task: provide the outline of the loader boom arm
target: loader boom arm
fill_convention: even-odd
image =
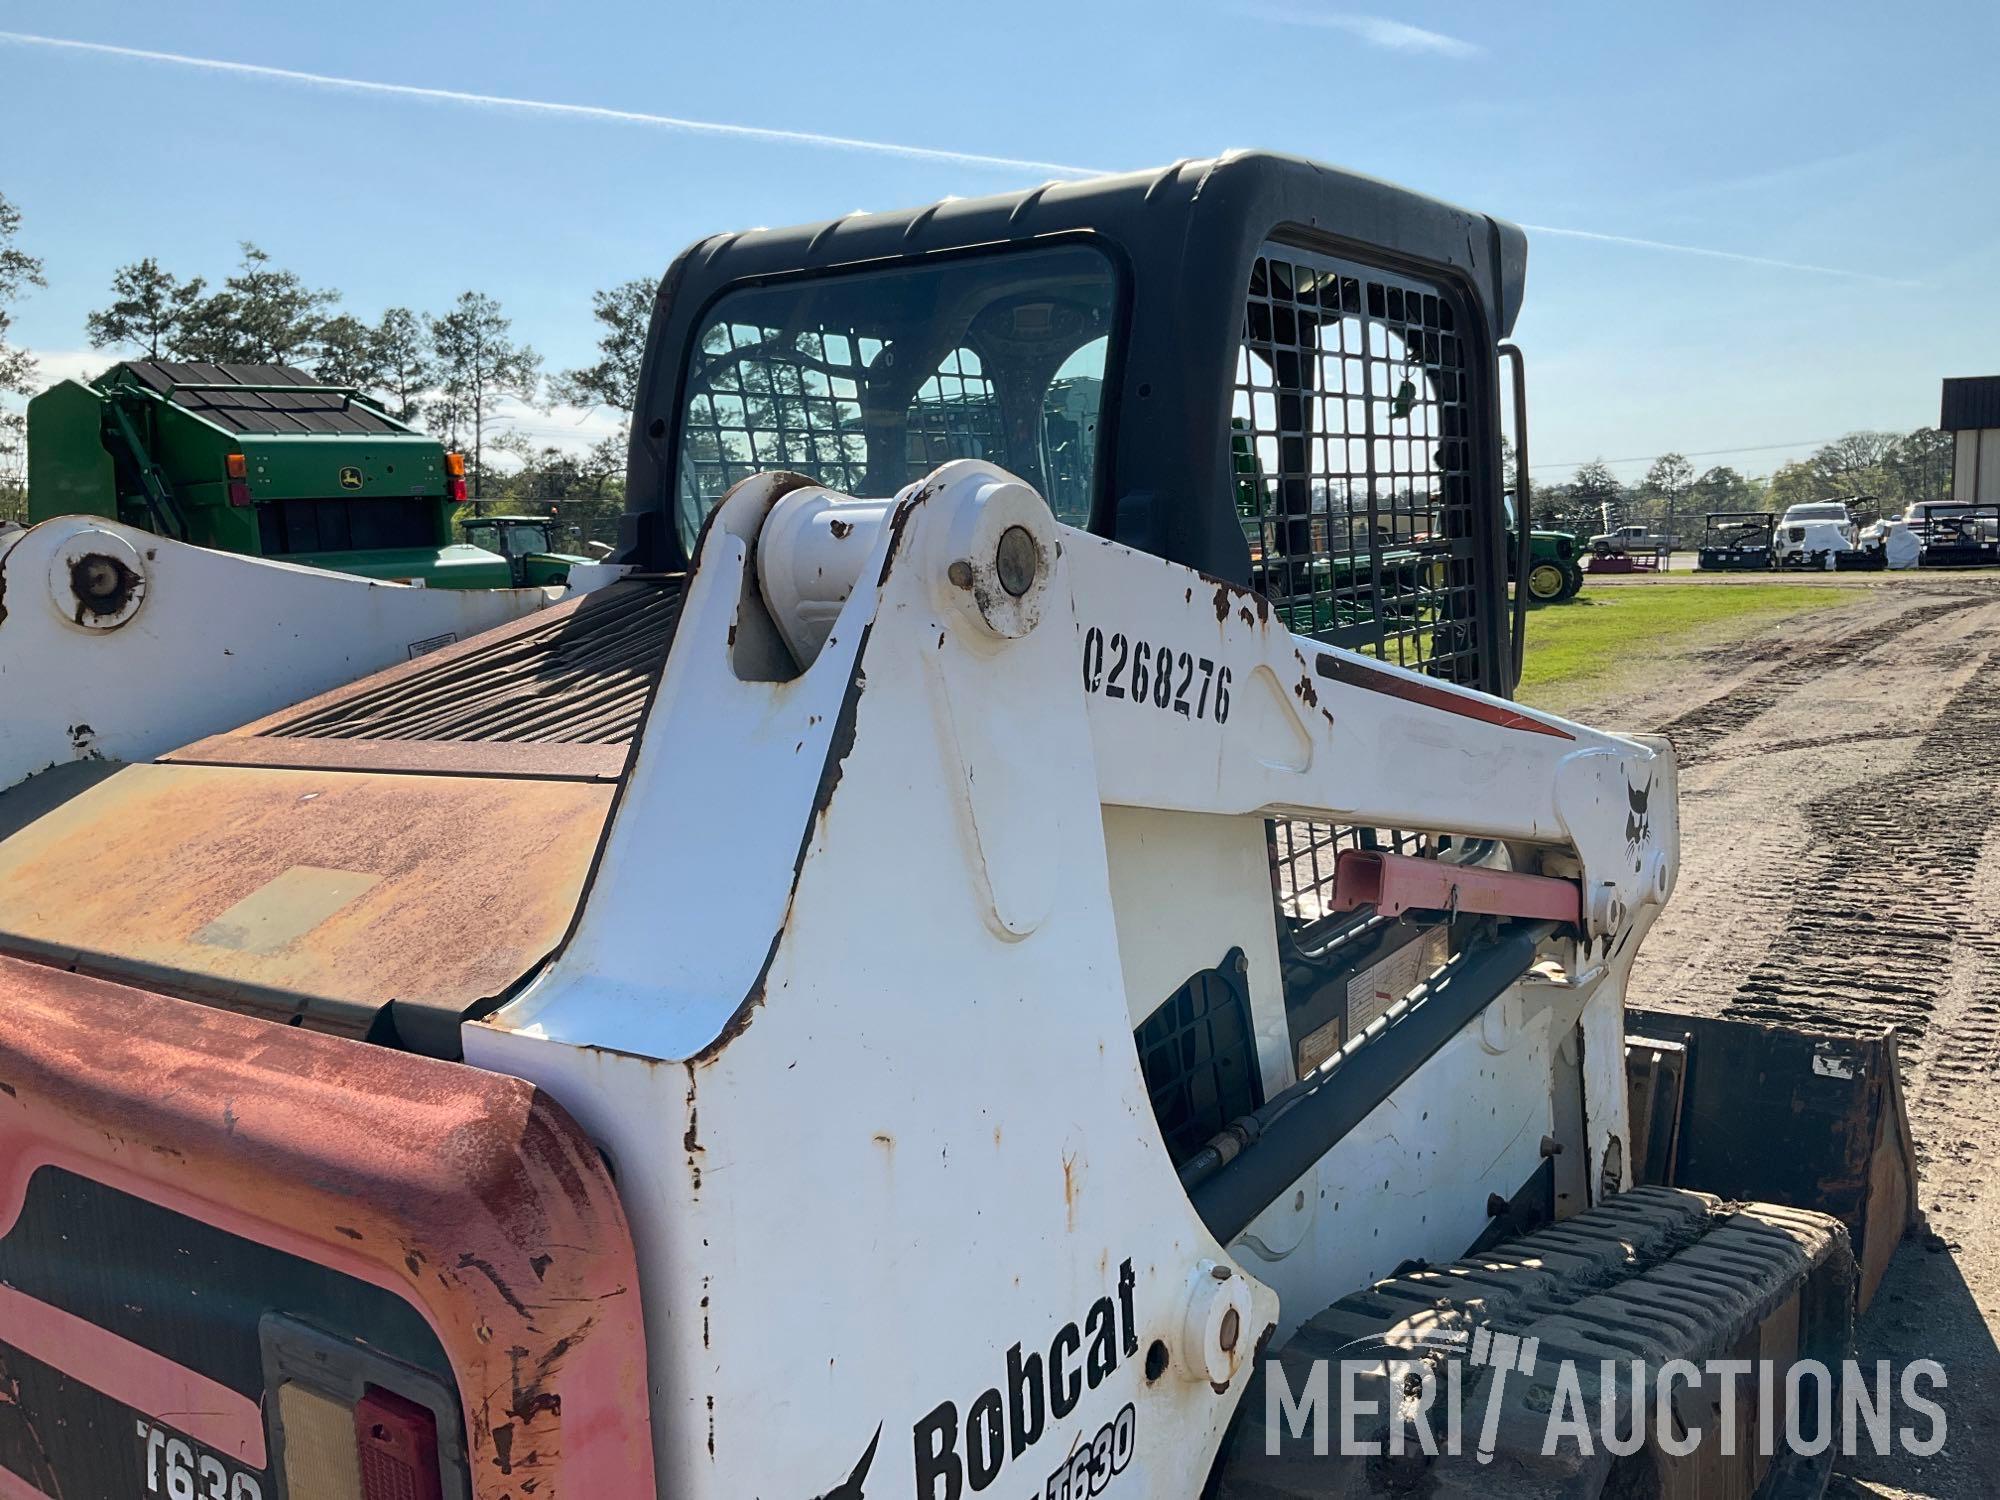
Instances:
[[[1671,891],[1678,854],[1671,752],[1663,745],[1615,736],[1291,633],[1261,596],[1142,552],[1051,522],[1069,581],[1102,804],[1231,816],[1257,814],[1495,839],[1573,855],[1588,937],[1609,938],[1638,907],[1660,904]],[[763,529],[759,565],[769,605],[793,648],[811,653],[856,584],[873,536],[896,512],[882,501],[848,501],[814,487],[785,495]],[[955,469],[961,484],[976,466],[951,465],[903,499],[941,488]]]
[[[1671,754],[1296,638],[1250,593],[1058,524],[1034,490],[990,464],[959,460],[888,501],[851,501],[789,474],[739,483],[708,522],[671,650],[574,929],[540,978],[461,1035],[468,1063],[530,1079],[564,1102],[615,1163],[644,1267],[665,1489],[693,1496],[826,1491],[861,1464],[871,1493],[1063,1493],[1065,1455],[1133,1441],[1154,1480],[1134,1496],[1193,1495],[1245,1385],[1254,1348],[1412,1256],[1457,1257],[1490,1225],[1490,1201],[1549,1171],[1548,1138],[1568,1141],[1563,1194],[1573,1210],[1623,1186],[1622,984],[1674,851]],[[1435,977],[1445,1003],[1409,998],[1355,1029],[1336,1069],[1295,1067],[1265,821],[1289,818],[1433,828],[1505,841],[1485,859],[1599,890],[1587,936],[1532,921],[1465,933]],[[1235,986],[1244,995],[1266,1129],[1260,1145],[1193,1187],[1181,1176],[1144,1037],[1183,1000]],[[797,1430],[758,1418],[775,1403],[813,1416]]]

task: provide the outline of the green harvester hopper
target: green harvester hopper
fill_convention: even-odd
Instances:
[[[188,363],[124,361],[88,383],[67,379],[28,403],[30,521],[74,514],[97,515],[195,545],[375,578],[453,588],[505,588],[515,581],[506,557],[452,540],[452,517],[465,496],[462,459],[436,440],[389,416],[354,389],[320,383],[307,372],[284,365]]]

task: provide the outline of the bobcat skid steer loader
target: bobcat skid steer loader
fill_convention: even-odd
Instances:
[[[46,581],[66,538],[31,529],[1,559],[0,690],[17,753],[0,804],[0,1496],[349,1500],[383,1497],[1181,1500],[1384,1492],[1639,1493],[1816,1482],[1769,1445],[1683,1444],[1715,1390],[1681,1387],[1659,1438],[1629,1455],[1541,1441],[1559,1359],[1624,1416],[1663,1408],[1673,1360],[1839,1355],[1852,1324],[1856,1262],[1835,1217],[1636,1183],[1625,1054],[1626,977],[1677,871],[1675,766],[1667,744],[1608,735],[1509,703],[1521,636],[1501,546],[1499,354],[1521,296],[1523,240],[1511,226],[1294,159],[1236,154],[1139,175],[697,244],[663,281],[633,431],[630,519],[616,565],[577,569],[561,603],[347,682],[327,663],[351,621],[258,638],[257,698],[170,676],[268,576],[255,561],[143,555],[115,630],[81,617]],[[1333,1389],[1366,1444],[1299,1422],[1318,1378],[1357,1357]],[[1478,1441],[1394,1450],[1422,1422]],[[1603,1358],[1638,1370],[1598,1388]]]

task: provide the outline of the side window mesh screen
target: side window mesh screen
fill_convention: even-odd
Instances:
[[[1291,247],[1268,245],[1252,266],[1233,393],[1232,451],[1237,511],[1251,549],[1254,582],[1295,631],[1457,683],[1479,686],[1488,642],[1479,615],[1475,566],[1479,489],[1474,482],[1475,391],[1464,309],[1443,289],[1410,277]],[[1270,827],[1273,876],[1280,909],[1299,928],[1327,919],[1335,859],[1343,848],[1364,847],[1416,854],[1437,853],[1437,840],[1398,832],[1277,819]]]

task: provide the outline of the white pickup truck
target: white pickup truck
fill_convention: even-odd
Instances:
[[[1777,566],[1827,566],[1834,555],[1856,550],[1857,530],[1846,504],[1840,500],[1793,504],[1785,511],[1779,522],[1774,540],[1774,561]]]
[[[1589,550],[1600,555],[1658,553],[1671,551],[1677,539],[1653,533],[1645,525],[1629,524],[1590,537],[1586,544]]]

